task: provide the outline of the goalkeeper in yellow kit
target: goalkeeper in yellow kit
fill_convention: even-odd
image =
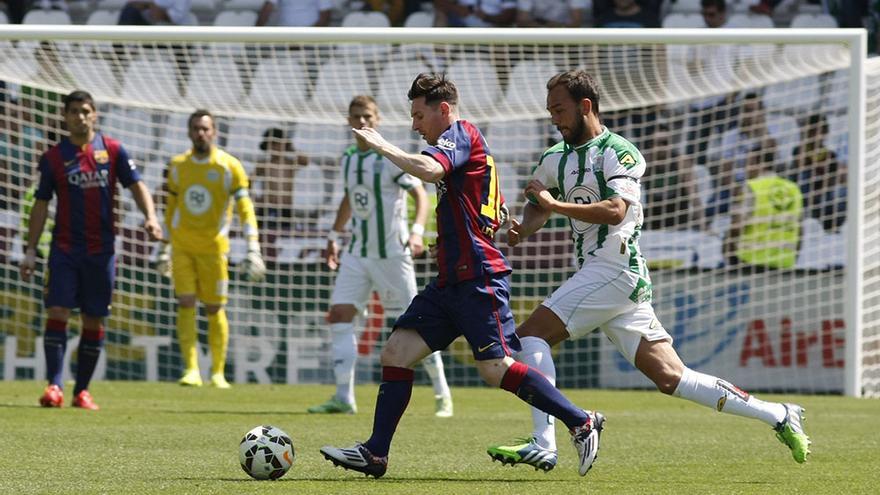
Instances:
[[[257,223],[253,205],[248,194],[248,178],[239,160],[214,145],[216,126],[212,114],[205,110],[197,110],[188,119],[188,133],[193,148],[171,159],[167,171],[166,184],[167,196],[165,212],[166,243],[161,246],[156,261],[157,270],[165,276],[172,276],[178,305],[177,318],[177,331],[182,359],[185,369],[178,383],[189,386],[202,386],[198,362],[196,314],[196,298],[203,303],[208,321],[208,338],[212,359],[210,384],[218,388],[230,388],[224,376],[229,329],[224,307],[228,292],[228,272],[227,253],[229,249],[228,233],[232,218],[232,204],[235,204],[248,246],[248,253],[242,265],[247,278],[252,281],[260,281],[266,272],[260,251]]]

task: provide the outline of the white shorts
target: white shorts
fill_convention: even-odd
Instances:
[[[361,258],[346,252],[342,256],[331,299],[331,305],[352,304],[361,312],[365,307],[374,289],[379,295],[385,310],[400,313],[408,306],[417,293],[412,257],[406,256],[384,259]]]
[[[633,365],[638,347],[643,338],[648,341],[667,340],[671,343],[672,338],[658,321],[650,302],[635,303],[630,298],[639,279],[638,275],[611,264],[599,262],[592,262],[584,266],[542,303],[562,320],[572,338],[579,338],[597,329],[601,329],[627,360]]]

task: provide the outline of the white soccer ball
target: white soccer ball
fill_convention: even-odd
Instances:
[[[283,476],[292,466],[294,459],[294,449],[290,437],[281,429],[271,426],[257,426],[246,433],[239,446],[240,464],[243,470],[252,477],[259,480],[277,479]]]

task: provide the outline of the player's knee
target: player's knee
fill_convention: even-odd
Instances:
[[[353,321],[355,315],[357,311],[355,305],[345,304],[338,304],[331,307],[327,317],[328,323],[347,323]]]
[[[214,304],[206,304],[205,307],[205,311],[207,315],[213,315],[219,312],[223,307],[222,305]]]
[[[196,304],[196,297],[193,293],[193,295],[181,295],[177,297],[178,305],[183,308],[194,308]]]
[[[47,312],[48,318],[53,320],[66,322],[70,318],[71,310],[67,308],[59,307],[48,307]]]

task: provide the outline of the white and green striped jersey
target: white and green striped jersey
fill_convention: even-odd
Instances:
[[[351,227],[351,241],[347,250],[354,255],[366,258],[387,258],[409,254],[407,243],[409,236],[407,221],[406,191],[421,184],[418,179],[402,171],[373,150],[359,151],[356,146],[352,146],[345,151],[341,160],[341,165],[344,175],[344,186],[352,212]]]
[[[643,221],[640,179],[645,171],[645,161],[638,149],[626,139],[604,128],[600,135],[580,146],[574,147],[561,142],[545,151],[533,173],[533,179],[541,181],[556,198],[570,203],[589,204],[619,196],[629,204],[624,221],[617,225],[593,224],[569,218],[578,267],[599,259],[616,264],[641,276],[648,291],[637,298],[650,297],[650,280],[645,260],[640,251],[638,243]]]

